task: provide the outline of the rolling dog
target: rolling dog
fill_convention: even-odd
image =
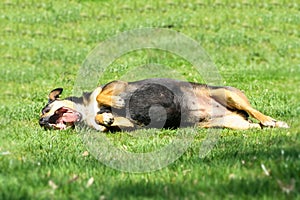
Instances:
[[[239,90],[233,87],[221,86],[209,86],[209,85],[162,78],[155,78],[133,82],[113,81],[103,86],[98,87],[92,93],[84,93],[82,97],[68,97],[60,100],[59,96],[62,92],[62,88],[55,89],[50,92],[48,104],[43,108],[39,123],[43,127],[63,130],[69,127],[73,127],[78,123],[83,123],[99,131],[132,130],[140,128],[174,128],[192,126],[197,126],[203,128],[220,128],[243,129],[270,127],[286,128],[290,127],[285,122],[276,120],[269,116],[263,114],[256,109],[252,108],[246,96]],[[257,123],[252,122],[249,117],[253,118],[259,122]]]

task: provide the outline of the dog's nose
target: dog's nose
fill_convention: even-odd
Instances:
[[[40,118],[39,121],[39,125],[41,126],[45,126],[47,122],[46,121],[44,118]]]

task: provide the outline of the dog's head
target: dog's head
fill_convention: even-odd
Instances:
[[[42,110],[42,112],[39,121],[40,126],[44,127],[46,129],[56,129],[63,130],[74,126],[76,122],[80,122],[82,118],[82,114],[75,109],[75,103],[71,98],[61,99],[59,97],[63,90],[62,88],[56,88],[49,93],[49,100],[47,104]]]

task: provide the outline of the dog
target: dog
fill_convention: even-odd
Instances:
[[[82,123],[99,131],[103,132],[125,130],[133,130],[141,128],[164,128],[171,129],[183,127],[194,126],[202,128],[218,128],[241,129],[262,128],[267,127],[290,128],[285,122],[276,120],[269,116],[263,114],[252,107],[243,92],[236,88],[227,86],[212,86],[204,84],[189,82],[163,78],[154,78],[131,82],[126,82],[117,80],[96,88],[92,93],[84,93],[82,97],[68,97],[64,99],[59,98],[63,90],[62,88],[56,88],[49,93],[49,99],[47,105],[42,109],[42,113],[39,120],[39,125],[47,129],[57,129],[62,130]],[[254,118],[258,123],[252,122],[249,117]]]

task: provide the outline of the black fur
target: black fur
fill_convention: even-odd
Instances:
[[[181,109],[180,102],[178,98],[173,92],[166,87],[159,84],[150,83],[144,85],[135,91],[131,96],[128,102],[130,118],[137,122],[137,123],[150,128],[176,128],[180,125],[181,115]]]

